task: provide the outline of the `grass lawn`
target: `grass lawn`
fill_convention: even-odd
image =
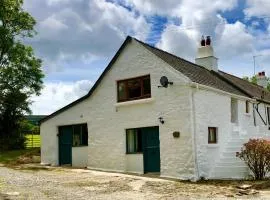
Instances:
[[[33,148],[31,149],[16,150],[6,151],[0,151],[0,163],[3,164],[14,164],[18,163],[19,164],[21,159],[24,158],[32,158],[34,156],[40,156],[40,148]]]

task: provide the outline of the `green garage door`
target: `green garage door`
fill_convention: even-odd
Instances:
[[[144,162],[144,169],[145,173],[150,172],[160,172],[160,151],[159,132],[159,128],[157,127],[146,127],[148,128],[143,128],[141,129],[143,137],[143,142]]]
[[[59,165],[65,165],[72,164],[72,126],[63,126],[59,127]]]

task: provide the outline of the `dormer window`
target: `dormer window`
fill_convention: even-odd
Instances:
[[[139,99],[150,98],[151,96],[151,92],[150,75],[146,75],[146,76],[139,77],[128,79],[117,81],[117,89],[118,97],[117,101],[120,102],[135,100]]]

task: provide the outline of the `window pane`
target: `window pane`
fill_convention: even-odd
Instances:
[[[127,153],[135,153],[142,152],[142,136],[141,129],[130,129],[126,131],[127,135],[126,133],[127,139]]]
[[[217,129],[214,127],[209,127],[208,130],[208,143],[217,143]]]
[[[144,78],[143,81],[143,95],[151,94],[151,88],[150,81],[150,77],[146,77],[148,78]]]
[[[74,125],[73,128],[73,146],[80,146],[81,144],[81,137],[80,139],[81,133],[81,126],[79,125]]]
[[[119,101],[124,100],[126,99],[126,86],[125,82],[118,82],[118,100],[121,100]]]
[[[142,152],[142,134],[141,129],[137,129],[137,152]]]
[[[82,145],[86,145],[87,147],[88,143],[88,133],[87,124],[83,124],[82,127]]]
[[[135,152],[135,143],[134,139],[135,139],[134,137],[135,133],[135,129],[131,129],[127,130],[127,151],[128,153],[132,153]]]
[[[141,83],[140,79],[132,79],[134,80],[129,80],[128,83],[128,90],[129,98],[133,98],[140,97],[141,95]]]

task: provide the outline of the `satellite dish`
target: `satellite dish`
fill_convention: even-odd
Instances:
[[[160,78],[160,82],[161,86],[167,88],[168,86],[168,82],[169,84],[168,78],[165,76],[163,76]]]
[[[163,87],[167,88],[168,86],[168,84],[173,85],[173,82],[170,82],[166,76],[162,76],[160,79],[160,84],[162,85],[158,87]]]

